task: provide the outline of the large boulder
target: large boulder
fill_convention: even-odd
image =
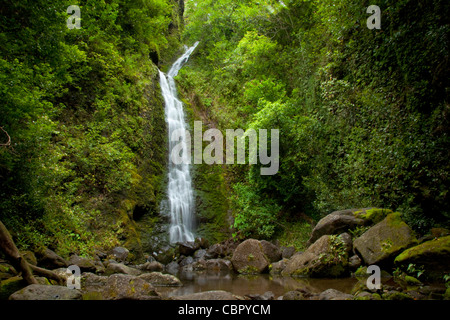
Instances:
[[[403,222],[399,213],[393,213],[388,215],[385,219],[378,223],[367,231],[353,242],[355,251],[363,260],[368,265],[386,265],[393,261],[396,255],[415,244],[417,241],[411,228],[404,222]]]
[[[450,273],[450,236],[446,236],[438,239],[428,241],[408,249],[403,252],[395,258],[395,264],[401,266],[407,266],[410,264],[414,264],[418,266],[423,266],[425,271],[424,275],[431,279],[437,278],[442,279],[443,275]]]
[[[83,274],[82,281],[83,299],[90,300],[160,300],[161,298],[152,285],[145,280],[135,276],[122,274],[116,274],[109,276],[111,277],[98,276],[94,274]]]
[[[341,236],[331,235],[325,235],[320,238],[303,253],[294,255],[292,258],[287,261],[286,266],[282,272],[283,275],[320,277],[340,277],[348,274],[348,262],[349,248],[345,243],[345,233]]]
[[[318,239],[324,235],[330,235],[339,234],[355,228],[364,224],[364,220],[355,216],[354,213],[365,209],[351,209],[347,210],[335,211],[321,219],[314,228],[311,234],[311,236],[306,245],[310,245]]]
[[[39,284],[32,284],[12,294],[9,298],[9,300],[80,300],[82,296],[80,290],[69,289],[68,287],[64,286],[43,285]]]
[[[263,247],[260,241],[253,239],[248,239],[240,244],[236,249],[232,257],[231,261],[235,270],[239,273],[250,274],[256,274],[265,272],[268,268],[270,262],[266,255],[264,254]]]
[[[36,252],[36,253],[38,260],[38,265],[44,268],[49,269],[55,269],[63,267],[68,267],[69,265],[65,259],[64,259],[53,251],[47,248],[41,248],[41,249]]]
[[[280,250],[277,246],[272,243],[265,240],[262,240],[260,241],[263,249],[264,254],[266,255],[270,262],[276,262],[281,260],[282,259],[282,255]]]
[[[194,254],[200,247],[200,244],[197,242],[181,242],[183,243],[178,243],[178,250],[180,254],[186,256],[190,256]]]
[[[91,260],[74,254],[69,259],[68,264],[71,265],[75,265],[79,267],[82,272],[96,272],[97,268],[94,261]]]

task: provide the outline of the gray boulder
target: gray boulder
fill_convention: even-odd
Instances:
[[[263,250],[264,253],[271,263],[272,262],[276,262],[282,259],[282,255],[280,249],[272,243],[265,240],[261,240],[260,242],[262,246]]]
[[[80,300],[82,296],[81,291],[77,290],[70,289],[65,286],[42,285],[40,284],[32,284],[12,294],[9,298],[9,300]]]
[[[265,272],[268,268],[270,262],[266,255],[264,254],[263,247],[260,241],[254,239],[250,239],[240,243],[234,252],[231,261],[235,270],[239,273],[250,274],[256,274]]]
[[[337,236],[324,235],[312,245],[303,253],[294,255],[286,264],[286,266],[282,272],[283,275],[320,277],[339,277],[347,275],[348,271],[348,247],[346,247],[341,237]]]
[[[109,277],[99,276],[92,274],[84,274],[82,279],[83,299],[90,300],[160,300],[161,298],[152,285],[143,279],[135,276],[123,274],[114,274]]]
[[[178,249],[180,254],[186,256],[190,256],[194,254],[200,247],[200,244],[196,242],[185,242],[181,243],[178,243]]]
[[[63,267],[68,267],[69,265],[65,259],[64,259],[53,251],[47,248],[44,248],[36,252],[38,260],[38,265],[44,268],[49,269],[55,269]]]
[[[318,239],[324,235],[329,235],[340,234],[347,231],[355,228],[364,224],[364,220],[360,218],[355,217],[354,213],[363,210],[361,209],[351,209],[347,210],[335,211],[321,219],[314,228],[312,232],[311,236],[306,245],[310,245]]]
[[[404,222],[403,222],[399,213],[392,213],[383,220],[371,228],[358,238],[354,240],[353,244],[356,252],[363,260],[368,265],[381,265],[393,262],[393,260],[397,254],[417,243],[417,241],[410,227]]]

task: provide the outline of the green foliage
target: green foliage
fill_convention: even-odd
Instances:
[[[310,237],[312,230],[312,226],[305,221],[292,219],[292,221],[282,221],[280,224],[284,226],[276,229],[278,229],[274,235],[274,237],[278,240],[280,245],[287,247],[294,246],[297,251],[303,251],[307,249],[306,243]]]
[[[232,207],[236,213],[235,218],[234,227],[242,233],[246,237],[251,237],[259,239],[270,239],[275,232],[277,216],[280,209],[274,202],[265,201],[250,187],[240,183],[234,185],[234,190],[236,194],[232,199]]]
[[[0,51],[0,125],[11,136],[11,147],[0,147],[0,218],[11,230],[20,247],[52,246],[64,255],[74,252],[90,254],[96,246],[108,248],[117,245],[123,229],[132,228],[132,222],[119,217],[120,202],[125,198],[152,211],[157,211],[166,158],[165,141],[164,112],[157,85],[157,69],[149,59],[149,53],[165,51],[170,44],[178,48],[175,30],[170,31],[168,27],[173,18],[178,15],[178,5],[169,0],[105,1],[101,0],[71,1],[26,1],[16,2],[8,0],[1,5],[0,38],[4,44]],[[81,29],[67,29],[67,6],[77,4],[81,9]]]
[[[187,5],[188,22],[184,37],[189,41],[201,40],[199,51],[188,75],[191,89],[205,105],[208,113],[213,115],[222,128],[265,129],[280,129],[280,171],[275,177],[260,177],[258,164],[246,170],[230,168],[240,204],[234,212],[238,225],[246,229],[256,212],[240,210],[259,196],[258,207],[266,202],[280,206],[283,218],[293,217],[302,212],[316,218],[335,210],[356,207],[383,207],[402,212],[406,222],[422,235],[432,226],[448,224],[450,214],[448,208],[448,87],[448,54],[450,45],[446,17],[449,7],[448,1],[382,1],[378,3],[382,10],[382,30],[369,30],[366,26],[368,4],[363,1],[284,1],[284,6],[277,1],[211,1]],[[244,184],[251,192],[243,191]]]

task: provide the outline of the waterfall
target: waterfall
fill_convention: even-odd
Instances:
[[[170,243],[185,242],[192,242],[195,240],[193,232],[194,218],[194,199],[191,175],[190,172],[190,165],[186,163],[176,164],[169,157],[168,184],[167,195],[171,221],[170,230]],[[187,127],[182,102],[178,99],[176,85],[174,78],[182,67],[188,60],[190,56],[197,46],[199,42],[197,42],[182,55],[173,65],[166,75],[160,71],[160,84],[165,103],[166,123],[167,121],[169,136],[169,155],[176,145],[184,144],[184,150],[187,150],[186,140],[178,141],[171,141],[172,133],[177,130],[186,130]]]

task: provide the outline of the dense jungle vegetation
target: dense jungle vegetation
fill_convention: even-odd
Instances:
[[[0,8],[0,168],[0,220],[5,223],[20,248],[53,247],[63,256],[71,253],[88,254],[96,248],[109,248],[126,242],[129,247],[142,245],[138,222],[144,218],[150,229],[159,219],[159,207],[163,196],[168,153],[163,103],[158,82],[158,67],[165,70],[183,50],[182,44],[200,43],[190,62],[176,77],[191,121],[201,119],[220,129],[280,129],[280,170],[275,176],[260,176],[260,165],[198,166],[195,171],[200,233],[215,241],[230,235],[280,240],[301,247],[312,222],[335,210],[347,208],[382,207],[401,212],[407,222],[420,234],[426,234],[431,227],[449,227],[449,102],[450,2],[445,0],[376,1],[296,0],[214,0],[188,1],[162,0],[37,0],[15,1],[5,0]],[[366,22],[370,15],[365,11],[371,3],[381,7],[381,29],[367,29]],[[69,29],[66,24],[70,4],[81,7],[81,29]]]

